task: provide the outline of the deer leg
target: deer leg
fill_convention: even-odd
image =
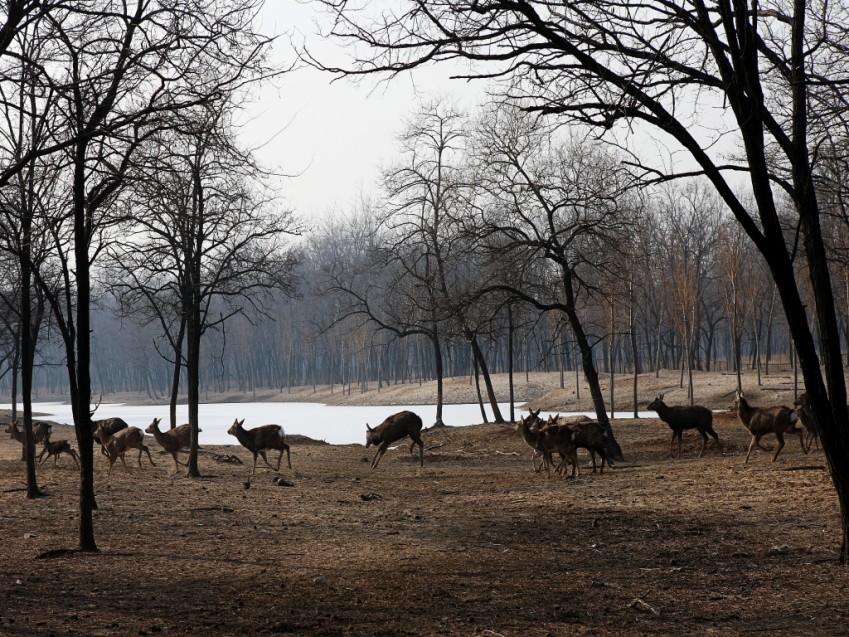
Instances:
[[[753,434],[752,439],[750,443],[744,464],[748,462],[749,457],[754,447],[756,446],[760,447],[759,441],[759,437]]]
[[[410,447],[410,452],[412,455],[413,445],[418,445],[420,452],[420,466],[424,467],[423,466],[423,442],[419,434],[414,437],[412,435],[411,437],[413,441]]]
[[[42,457],[47,451],[47,447],[44,447],[41,453],[39,454],[38,459],[38,465],[40,466],[43,461]],[[47,457],[49,458],[49,454]]]
[[[707,431],[707,433],[708,433],[712,436],[715,441],[720,452],[722,455],[722,450],[718,435],[712,428]]]
[[[676,436],[676,432],[674,429],[672,432],[672,436],[670,444],[670,457],[673,458],[675,457],[674,452],[674,444]]]
[[[682,456],[682,444],[683,430],[679,430],[677,431],[678,441],[678,458],[680,459]]]
[[[703,439],[703,443],[700,452],[698,456],[700,458],[702,457],[705,450],[708,439],[707,433],[703,430],[699,430],[699,432]]]
[[[781,432],[776,432],[776,436],[778,440],[778,443],[776,451],[772,459],[773,462],[775,462],[777,458],[785,443],[783,435]]]
[[[383,442],[378,449],[377,453],[371,465],[372,470],[377,467],[380,460],[390,444],[386,442]]]
[[[801,446],[804,453],[807,454],[809,450],[805,445],[804,438],[804,431],[801,429],[796,429],[795,432],[797,432],[799,436]]]
[[[274,467],[268,462],[267,458],[267,454],[265,450],[258,450],[259,455],[262,457],[266,465],[270,468],[274,469]]]
[[[141,466],[141,455],[142,451],[146,453],[151,465],[156,466],[152,459],[149,449],[146,445],[142,444],[142,446],[139,455],[139,466]]]
[[[79,461],[76,453],[72,448],[69,452],[77,467],[79,470],[80,466]]]
[[[610,467],[609,459],[607,458],[607,454],[605,450],[599,450],[599,456],[601,459],[600,468],[599,473],[603,474],[604,467],[606,461]]]
[[[543,467],[545,460],[545,456],[543,452],[537,449],[532,452],[532,463],[535,473],[540,473]],[[541,459],[538,467],[536,461],[537,457]]]

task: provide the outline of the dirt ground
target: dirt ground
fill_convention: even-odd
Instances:
[[[38,481],[48,497],[26,500],[18,445],[3,433],[0,448],[0,636],[69,635],[534,635],[846,635],[849,630],[849,569],[837,565],[839,537],[838,505],[821,450],[804,456],[796,439],[790,440],[775,463],[762,451],[743,464],[749,436],[731,414],[714,416],[722,451],[711,442],[703,458],[696,457],[702,439],[685,432],[684,458],[669,458],[670,429],[657,419],[619,419],[612,424],[627,460],[600,475],[587,467],[573,480],[533,472],[529,451],[512,427],[493,424],[425,431],[424,468],[404,443],[386,454],[375,471],[368,466],[375,451],[359,445],[333,446],[298,438],[291,440],[293,470],[261,468],[246,489],[251,454],[240,447],[205,448],[199,460],[203,479],[187,479],[150,439],[155,465],[130,463],[131,474],[117,464],[110,478],[106,459],[96,456],[95,473],[98,508],[94,517],[98,554],[61,552],[78,544],[78,473],[68,457],[41,465]],[[73,438],[71,428],[56,428],[52,439]],[[236,455],[244,464],[218,462],[222,455]]]

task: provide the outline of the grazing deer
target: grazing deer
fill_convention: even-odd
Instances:
[[[417,444],[420,450],[420,466],[423,466],[423,444],[420,435],[423,424],[421,418],[416,414],[410,411],[403,411],[387,417],[378,427],[372,428],[366,423],[367,430],[366,439],[366,448],[372,445],[380,445],[371,465],[372,469],[376,468],[382,456],[391,444],[408,436],[413,440],[409,448],[412,455],[413,446]]]
[[[273,424],[265,425],[249,430],[243,428],[244,418],[240,422],[237,418],[229,429],[228,434],[235,436],[240,444],[253,453],[254,462],[250,475],[255,474],[257,456],[261,455],[264,461],[269,467],[278,471],[282,460],[283,451],[287,456],[287,464],[291,470],[290,447],[284,442],[285,432],[280,425]],[[266,455],[266,450],[280,450],[276,469],[268,462]]]
[[[701,406],[667,406],[663,401],[664,394],[660,394],[648,405],[647,409],[656,411],[661,420],[668,424],[672,431],[672,437],[670,445],[670,456],[674,458],[674,443],[677,436],[678,442],[678,457],[681,458],[682,434],[684,430],[695,428],[701,436],[703,441],[698,457],[702,457],[708,441],[708,434],[716,441],[717,445],[721,449],[718,435],[712,427],[713,414],[710,410]]]
[[[752,435],[752,437],[744,463],[747,463],[752,450],[756,447],[766,451],[771,450],[760,445],[760,439],[767,434],[774,433],[778,441],[778,445],[772,460],[774,462],[785,444],[784,439],[784,434],[798,434],[803,452],[807,453],[803,436],[803,430],[794,426],[799,417],[795,411],[783,406],[767,410],[750,406],[742,394],[738,391],[732,408],[737,414],[741,422]]]
[[[69,440],[64,440],[52,442],[45,439],[43,448],[38,457],[39,465],[50,457],[54,456],[54,468],[60,454],[65,453],[71,456],[79,470],[80,466],[78,456],[76,452],[70,445]],[[45,458],[45,453],[47,454]]]
[[[144,443],[144,433],[140,428],[132,426],[122,429],[110,435],[107,430],[108,425],[104,423],[99,426],[97,434],[107,454],[110,464],[108,475],[110,475],[116,461],[119,457],[129,474],[129,470],[124,457],[126,452],[131,449],[139,449],[138,462],[140,468],[142,466],[141,461],[142,453],[146,453],[151,465],[155,466],[148,448]]]
[[[34,445],[45,441],[49,441],[49,438],[52,433],[52,426],[48,423],[40,421],[33,421],[32,428]],[[18,421],[15,420],[6,427],[5,432],[11,434],[12,439],[16,440],[22,445],[21,456],[21,460],[25,460],[25,450],[23,446],[25,443],[23,430],[18,428]]]
[[[189,447],[191,443],[191,425],[187,423],[163,432],[159,428],[160,419],[154,418],[152,423],[145,429],[146,433],[152,434],[156,440],[164,450],[172,455],[175,463],[175,471],[179,471],[180,463],[178,459],[178,452],[182,449]],[[198,429],[199,432],[203,430]]]

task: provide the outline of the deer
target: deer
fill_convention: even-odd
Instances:
[[[539,417],[540,409],[535,413],[531,409],[529,415],[519,420],[516,425],[516,429],[520,434],[525,443],[533,449],[532,458],[532,464],[535,472],[539,473],[544,465],[550,478],[553,461],[553,453],[558,453],[561,457],[561,463],[555,468],[555,473],[564,472],[571,460],[573,467],[572,477],[576,477],[577,461],[572,430],[567,427],[553,424],[550,418],[548,423],[544,423]],[[535,460],[541,456],[541,461],[538,467]]]
[[[32,426],[33,439],[34,445],[45,441],[49,441],[49,438],[52,433],[52,426],[48,423],[41,421],[33,421]],[[25,449],[22,447],[25,443],[23,430],[18,428],[18,421],[14,420],[6,427],[5,432],[11,434],[12,439],[16,440],[22,445],[21,456],[21,460],[25,460]]]
[[[421,418],[412,411],[403,411],[389,416],[378,427],[372,428],[366,423],[367,430],[366,435],[366,449],[372,445],[379,445],[378,450],[371,464],[371,468],[375,469],[387,449],[391,444],[408,436],[411,438],[410,455],[414,445],[418,445],[420,450],[420,466],[423,466],[423,442],[420,435],[423,424]]]
[[[250,476],[256,472],[257,455],[261,455],[266,465],[279,472],[284,450],[287,456],[287,464],[291,470],[290,447],[284,442],[285,431],[280,425],[272,424],[265,425],[249,430],[243,429],[244,418],[240,422],[237,418],[229,429],[228,434],[235,436],[240,444],[252,452],[254,461]],[[276,469],[269,464],[266,454],[267,450],[280,450]]]
[[[79,470],[80,466],[77,452],[70,446],[69,440],[63,440],[52,442],[45,439],[43,448],[38,457],[38,465],[47,460],[52,456],[54,457],[54,467],[56,467],[58,456],[65,453],[71,456]],[[45,458],[45,453],[47,454]]]
[[[111,417],[113,418],[101,419],[92,421],[92,427],[93,441],[101,445],[101,454],[108,456],[106,449],[98,430],[103,427],[105,432],[110,436],[121,430],[129,428],[129,424],[119,417]]]
[[[667,406],[663,401],[664,394],[660,394],[648,405],[647,409],[656,411],[663,422],[667,423],[672,431],[672,436],[670,444],[670,457],[674,458],[674,441],[678,438],[678,458],[681,458],[682,435],[684,430],[691,429],[696,429],[702,438],[703,442],[698,457],[702,457],[707,444],[709,434],[715,441],[717,446],[721,449],[718,435],[712,427],[713,413],[708,409],[701,406]]]
[[[610,437],[603,427],[596,422],[568,424],[574,435],[575,448],[584,448],[588,450],[591,456],[593,467],[593,473],[596,473],[596,464],[595,455],[598,454],[600,461],[599,473],[603,473],[605,463],[611,467],[609,448]],[[614,454],[616,460],[623,461],[624,459],[619,452],[615,452],[620,455]]]
[[[539,429],[539,442],[543,456],[543,461],[548,467],[550,477],[550,467],[553,463],[553,453],[559,453],[562,462],[555,468],[555,473],[562,473],[564,476],[569,463],[573,464],[571,476],[573,478],[580,474],[577,458],[574,430],[569,425],[555,424],[547,424]]]
[[[178,452],[182,449],[189,447],[191,443],[191,425],[187,423],[163,432],[159,429],[160,419],[154,418],[152,422],[145,430],[146,433],[151,433],[162,448],[167,452],[171,454],[175,463],[175,472],[179,470],[180,463],[178,459]],[[198,429],[199,432],[203,430]]]
[[[120,457],[124,466],[128,473],[130,472],[124,457],[126,452],[132,449],[139,449],[138,462],[140,468],[142,466],[141,461],[142,453],[146,453],[151,465],[155,466],[148,448],[144,443],[144,432],[138,427],[130,426],[119,430],[111,435],[108,431],[109,425],[104,422],[98,427],[97,434],[107,454],[110,464],[108,475],[110,475],[116,460]]]
[[[777,449],[772,459],[774,463],[784,445],[784,434],[798,434],[803,452],[807,453],[805,446],[803,430],[795,426],[798,416],[797,412],[787,407],[782,406],[768,410],[750,406],[743,394],[738,391],[732,408],[737,414],[740,421],[752,435],[752,437],[744,463],[747,463],[752,451],[756,446],[765,451],[771,450],[762,446],[759,440],[766,434],[774,433],[778,441]]]
[[[516,425],[516,429],[520,434],[524,442],[532,448],[532,463],[534,472],[539,473],[546,462],[546,458],[542,449],[539,431],[542,421],[539,417],[540,409],[535,413],[531,409],[528,416],[519,419]],[[536,458],[543,457],[539,467],[537,467]]]
[[[810,405],[809,398],[806,393],[801,393],[794,402],[794,406],[799,419],[805,430],[805,446],[809,453],[812,442],[817,441],[817,448],[819,448],[818,439],[819,441],[819,426]]]

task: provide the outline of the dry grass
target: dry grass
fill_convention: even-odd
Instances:
[[[107,479],[108,462],[97,456],[95,529],[99,554],[45,553],[77,545],[77,474],[69,458],[42,466],[38,477],[49,498],[25,500],[17,447],[5,438],[0,443],[0,507],[4,540],[0,545],[0,635],[524,635],[845,635],[849,621],[849,571],[836,565],[840,529],[837,504],[821,451],[805,456],[792,439],[775,464],[761,451],[743,464],[748,435],[731,415],[716,415],[715,426],[722,442],[722,454],[711,441],[703,458],[694,458],[702,439],[686,431],[683,459],[668,458],[670,430],[656,419],[618,420],[613,425],[628,461],[601,475],[585,469],[579,479],[546,478],[531,471],[530,453],[510,426],[486,425],[424,432],[425,466],[421,469],[406,443],[387,453],[377,470],[368,469],[374,450],[291,441],[293,470],[280,475],[294,486],[280,486],[273,471],[263,467],[246,490],[250,453],[239,447],[207,449],[201,457],[202,480],[173,476],[171,457],[155,453],[156,467],[117,467]],[[237,454],[245,465],[216,463],[211,453]]]

